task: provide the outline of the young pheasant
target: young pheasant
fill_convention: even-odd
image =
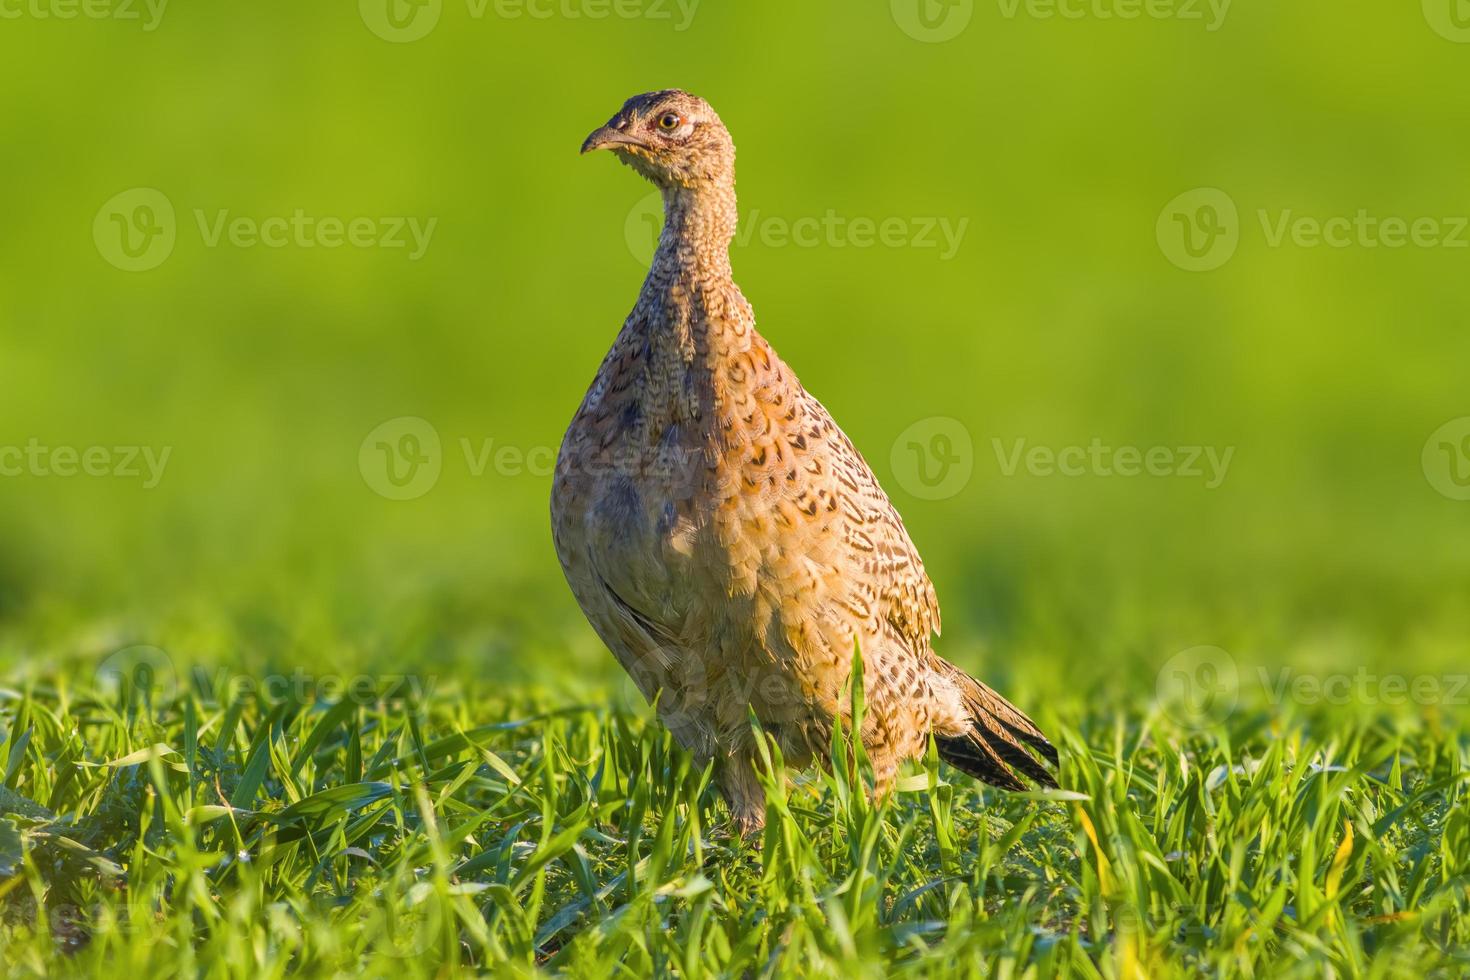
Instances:
[[[756,331],[752,309],[732,279],[728,250],[737,226],[733,142],[709,104],[680,90],[637,95],[583,143],[582,153],[606,148],[662,190],[666,219],[643,290],[572,421],[559,453],[551,504],[555,545],[568,582],[590,622],[682,745],[703,761],[715,759],[718,783],[742,832],[762,826],[765,796],[756,778],[750,708],[796,768],[828,757],[833,721],[850,710],[844,693],[855,644],[862,651],[867,712],[861,733],[880,793],[892,786],[899,762],[923,755],[932,734],[945,761],[999,788],[1024,789],[1019,775],[1052,787],[1053,778],[1026,746],[1056,763],[1056,751],[1032,722],[1006,700],[931,651],[940,623],[936,594],[903,523],[851,441]]]

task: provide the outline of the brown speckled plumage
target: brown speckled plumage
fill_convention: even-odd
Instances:
[[[1024,787],[1017,773],[1050,786],[1052,777],[1025,745],[1055,761],[1055,751],[1030,720],[998,695],[933,653],[929,642],[941,624],[936,594],[903,523],[854,445],[755,329],[752,309],[732,279],[728,251],[737,226],[733,143],[709,104],[682,91],[638,95],[584,144],[583,151],[606,148],[662,189],[666,222],[643,290],[568,429],[557,463],[552,500],[554,541],[569,584],[591,623],[681,743],[702,760],[716,759],[719,784],[741,828],[761,826],[764,796],[754,776],[748,705],[797,768],[827,755],[833,718],[848,711],[843,692],[855,643],[863,650],[868,711],[862,734],[881,791],[891,786],[900,761],[923,755],[932,732],[945,760],[985,781],[1014,790]]]

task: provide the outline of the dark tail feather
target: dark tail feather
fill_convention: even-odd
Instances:
[[[1012,791],[1020,791],[1028,788],[1016,772],[1045,788],[1057,788],[1055,778],[1027,748],[1037,751],[1054,766],[1059,761],[1056,749],[1030,719],[993,690],[946,662],[941,661],[951,677],[960,687],[971,717],[971,729],[962,736],[935,736],[936,745],[941,758],[956,768],[986,783]]]

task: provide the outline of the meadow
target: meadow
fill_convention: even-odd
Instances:
[[[1465,159],[1470,45],[1452,3],[1368,8],[1115,3],[788,5],[634,2],[86,6],[35,0],[0,24],[0,205],[0,961],[12,976],[534,975],[1459,976],[1470,972],[1470,418]],[[679,751],[585,624],[560,575],[548,532],[549,463],[565,426],[636,293],[658,223],[657,202],[632,172],[575,150],[629,95],[673,84],[708,97],[736,136],[743,221],[733,266],[766,335],[865,453],[922,551],[945,613],[939,651],[1024,707],[1060,747],[1059,791],[1012,795],[982,788],[931,758],[876,806],[863,794],[863,758],[839,739],[832,771],[790,774],[766,759],[772,804],[763,840],[736,840],[707,775]]]

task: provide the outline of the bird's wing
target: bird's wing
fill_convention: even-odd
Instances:
[[[869,465],[848,437],[833,423],[831,454],[835,479],[845,494],[843,534],[854,559],[867,572],[879,614],[905,641],[915,653],[929,648],[931,636],[939,633],[941,625],[937,596],[919,554],[898,513],[879,484]],[[831,421],[826,409],[813,398],[813,414]]]
[[[928,652],[931,636],[940,630],[940,612],[935,590],[905,526],[861,454],[817,399],[803,388],[793,372],[763,343],[756,343],[740,363],[761,380],[749,389],[751,403],[732,415],[749,429],[742,438],[757,450],[746,450],[739,478],[745,495],[760,494],[756,518],[777,521],[780,539],[797,545],[786,553],[784,606],[796,605],[805,616],[785,616],[789,630],[792,618],[824,635],[814,638],[826,646],[845,646],[846,651],[834,651],[844,660],[854,641],[895,634],[912,656]]]

